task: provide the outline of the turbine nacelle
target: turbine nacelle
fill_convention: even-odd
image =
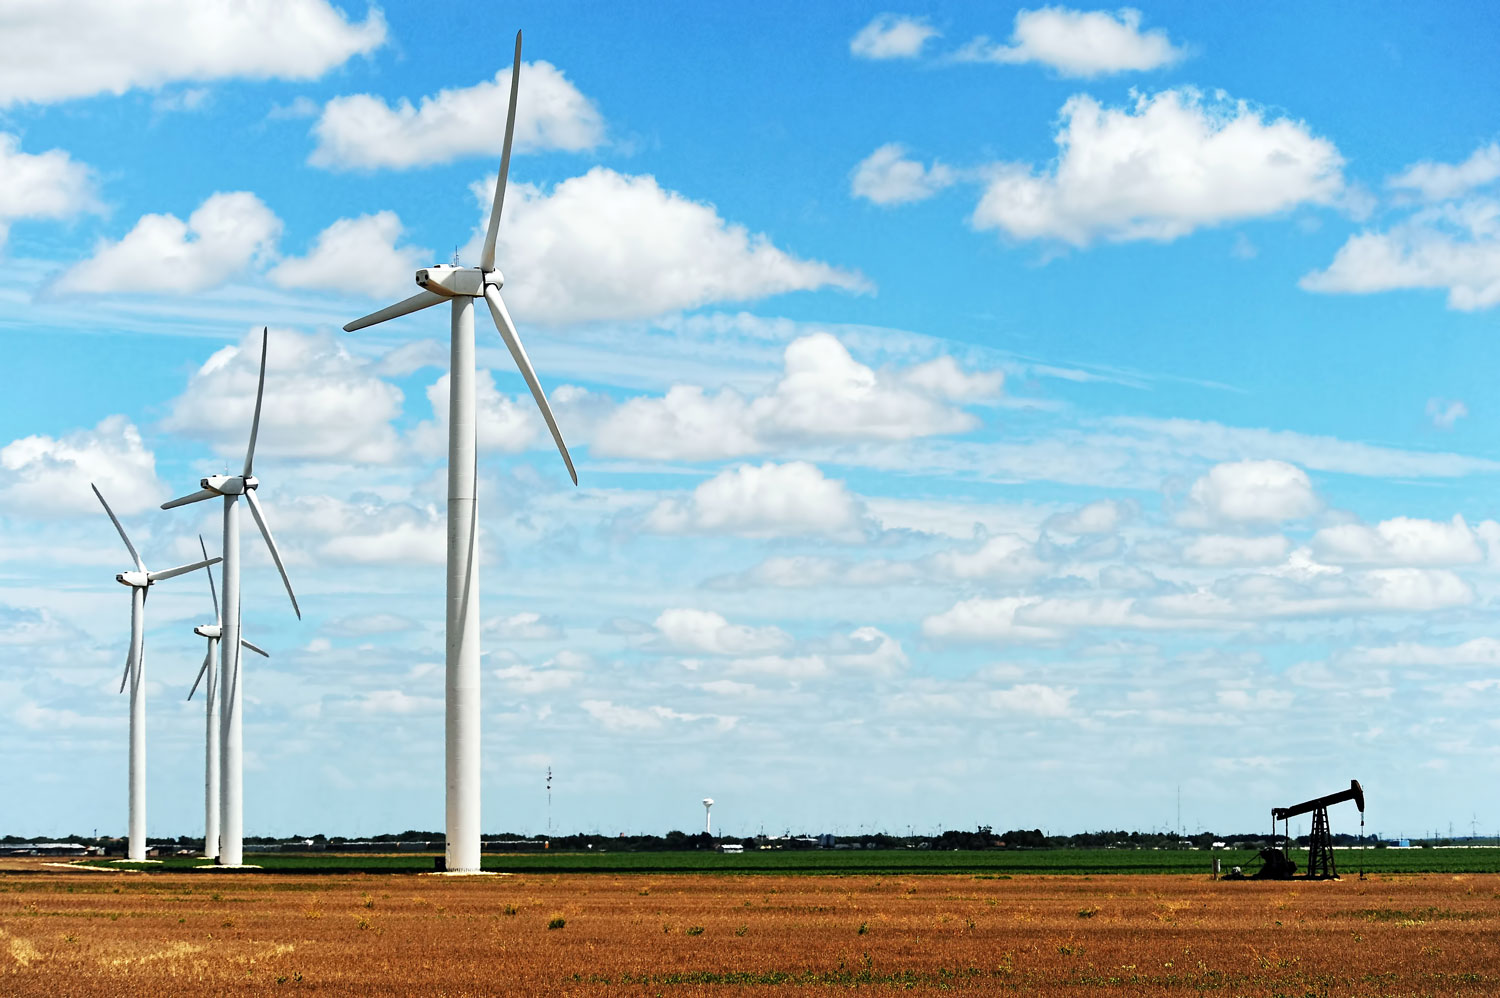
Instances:
[[[116,581],[126,586],[138,588],[146,588],[153,583],[148,572],[143,570],[120,573],[116,574]]]
[[[236,476],[214,475],[200,480],[201,488],[223,495],[239,495],[258,486],[258,480],[253,476]]]
[[[483,297],[486,286],[500,287],[504,281],[498,271],[486,272],[477,268],[464,268],[446,265],[440,265],[417,271],[415,277],[416,283],[426,291],[445,297]]]
[[[219,639],[222,635],[222,628],[220,624],[210,624],[196,626],[193,632],[198,635],[210,639]]]

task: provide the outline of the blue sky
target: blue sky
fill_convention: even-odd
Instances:
[[[928,4],[890,7],[504,5],[482,23],[463,8],[185,4],[149,16],[124,4],[0,12],[0,324],[8,386],[0,405],[0,828],[35,834],[124,829],[126,701],[115,692],[129,629],[122,548],[86,485],[99,482],[152,566],[185,561],[219,530],[212,510],[155,510],[244,451],[262,324],[271,327],[260,490],[305,611],[296,622],[269,562],[246,536],[245,633],[273,654],[247,674],[247,834],[441,827],[442,563],[446,318],[432,311],[350,335],[342,323],[412,292],[412,270],[453,257],[472,263],[499,154],[513,30],[526,31],[518,137],[499,255],[508,300],[580,467],[572,488],[500,340],[480,330],[486,831],[546,829],[545,768],[554,769],[554,827],[606,832],[694,828],[707,795],[725,832],[1039,825],[1052,831],[1173,825],[1179,785],[1187,828],[1259,829],[1267,808],[1361,779],[1374,831],[1495,828],[1500,812],[1471,791],[1497,775],[1500,417],[1489,405],[1500,298],[1500,115],[1491,10],[1400,5],[1162,5],[1123,10]],[[210,615],[203,579],[177,578],[154,589],[148,612],[149,834],[201,831],[202,712],[183,700],[203,651],[190,629]]]

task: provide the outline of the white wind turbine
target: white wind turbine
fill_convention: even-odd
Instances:
[[[446,804],[446,870],[471,873],[480,869],[480,635],[478,603],[474,299],[484,298],[498,331],[538,405],[575,485],[577,474],[544,392],[499,292],[504,280],[495,266],[496,241],[506,186],[516,114],[522,36],[517,32],[509,104],[501,163],[478,268],[440,265],[417,271],[414,279],[423,290],[415,296],[344,325],[345,331],[353,331],[446,302],[451,302],[451,326],[447,530],[445,733]]]
[[[127,681],[130,686],[129,755],[128,772],[128,859],[143,861],[146,857],[146,816],[145,783],[146,773],[144,659],[144,610],[148,588],[156,582],[214,564],[218,558],[157,572],[148,571],[120,522],[96,486],[90,484],[125,544],[135,566],[135,570],[117,574],[115,580],[131,588],[132,601],[131,622],[131,641],[120,691],[124,691]]]
[[[207,639],[207,649],[202,665],[188,696],[189,702],[206,677],[205,696],[206,729],[205,742],[205,823],[204,856],[215,860],[219,854],[220,796],[220,733],[219,676],[212,666],[222,633],[222,620],[211,571],[206,571],[215,617],[213,624],[195,626],[194,633]],[[241,637],[240,645],[267,658],[268,653]],[[207,559],[206,547],[200,534],[200,547]]]
[[[220,785],[219,864],[229,866],[243,865],[243,689],[240,680],[241,615],[238,499],[243,496],[272,556],[299,619],[301,614],[287,574],[255,493],[260,481],[252,474],[265,379],[268,331],[264,328],[256,401],[245,462],[240,476],[213,475],[200,481],[201,491],[162,504],[163,510],[217,497],[224,498],[222,587],[224,592],[224,611],[221,615],[219,688],[216,692],[220,705]]]

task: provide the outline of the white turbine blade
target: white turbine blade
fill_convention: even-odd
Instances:
[[[245,639],[241,639],[241,645],[246,648],[264,657],[270,658],[269,653]]]
[[[242,476],[249,478],[252,474],[253,458],[258,432],[258,426],[262,410],[263,392],[265,382],[266,360],[268,341],[268,327],[263,327],[262,353],[260,364],[257,394],[251,430]]]
[[[160,508],[165,510],[213,498],[219,497],[221,494],[213,490],[205,488],[193,494],[177,498],[161,504]]]
[[[221,557],[215,557],[204,561],[180,566],[162,571],[147,573],[148,582],[152,583],[211,566],[222,561]]]
[[[516,36],[512,78],[510,82],[509,110],[506,125],[501,164],[497,179],[491,214],[488,223],[487,231],[479,266],[482,271],[487,272],[494,270],[497,235],[507,183],[517,106],[519,73],[521,65],[521,53],[522,37],[519,29]]]
[[[390,319],[412,313],[448,301],[447,297],[426,290],[402,301],[350,322],[343,326],[344,331],[350,332],[386,321]]]
[[[132,669],[134,660],[134,646],[133,642],[131,648],[127,655],[127,659],[119,690],[118,692],[123,693]]]
[[[91,483],[91,487],[100,501],[125,544],[138,571],[144,571],[144,565],[136,550],[126,534],[120,522],[96,486]]]
[[[265,520],[264,515],[254,490],[248,490],[244,493],[253,517],[266,542],[272,557],[282,578],[298,619],[301,617],[299,608],[281,557]]]
[[[208,581],[215,614],[215,624],[221,623],[216,591],[213,580],[213,575],[212,571],[206,571]],[[200,547],[204,556],[206,562],[208,557],[202,535],[200,533]]]
[[[509,314],[497,289],[488,284],[485,288],[485,297],[498,331],[504,340],[510,352],[540,409],[545,421],[560,452],[575,486],[578,480],[575,468],[547,400]]]
[[[188,701],[191,701],[196,690],[206,674],[210,666],[211,654],[211,650],[206,652],[203,663],[187,698]]]

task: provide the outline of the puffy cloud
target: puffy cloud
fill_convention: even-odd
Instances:
[[[985,705],[997,711],[1043,718],[1059,718],[1069,716],[1072,712],[1072,701],[1078,690],[1071,688],[1030,683],[989,691],[982,696]]]
[[[867,678],[893,676],[909,669],[910,662],[898,641],[874,626],[862,626],[848,633],[835,635],[798,655],[765,654],[736,658],[727,665],[734,674],[768,676],[792,680],[813,680],[839,675]]]
[[[664,499],[647,516],[645,527],[658,533],[723,533],[754,537],[767,537],[821,534],[850,537],[858,534],[863,514],[862,504],[838,481],[825,478],[817,467],[804,461],[779,464],[769,462],[759,466],[745,465],[724,471],[698,486],[687,500]]]
[[[1403,289],[1445,289],[1449,308],[1462,311],[1486,309],[1500,303],[1500,200],[1476,198],[1467,201],[1424,209],[1386,231],[1365,231],[1350,237],[1335,254],[1327,269],[1306,273],[1298,285],[1312,292],[1364,294]]]
[[[935,554],[930,561],[933,570],[942,575],[964,580],[981,579],[1011,582],[1027,581],[1041,577],[1049,571],[1048,564],[1036,556],[1033,544],[1013,535],[1000,535],[989,539],[975,552],[948,551]]]
[[[446,518],[436,510],[399,503],[383,503],[371,500],[352,502],[328,496],[310,496],[279,505],[272,511],[273,525],[284,554],[297,548],[308,548],[322,560],[369,565],[442,565],[446,556]]]
[[[1436,428],[1447,430],[1451,429],[1458,420],[1467,416],[1469,411],[1465,403],[1460,400],[1446,400],[1438,398],[1432,398],[1427,401],[1426,412],[1428,417]]]
[[[149,88],[180,80],[203,81],[232,78],[309,80],[384,43],[387,28],[379,9],[371,8],[363,22],[354,22],[326,0],[218,0],[152,0],[145,7],[106,0],[80,0],[70,4],[26,3],[6,13],[4,33],[0,33],[0,107],[20,102],[45,103],[101,93],[121,94],[133,88]]]
[[[580,707],[607,731],[624,734],[649,732],[661,730],[668,722],[684,723],[707,720],[713,721],[719,730],[727,730],[733,727],[738,718],[719,715],[682,713],[664,706],[658,705],[647,708],[640,708],[617,704],[607,700],[585,700],[580,703]]]
[[[0,175],[6,179],[0,186],[0,247],[4,247],[10,222],[18,219],[65,218],[97,208],[93,174],[89,168],[75,160],[64,150],[54,149],[38,154],[21,152],[19,136],[0,131]]]
[[[738,656],[764,654],[778,651],[790,646],[791,638],[777,626],[753,627],[731,624],[717,612],[683,608],[665,610],[654,623],[663,648],[680,653]]]
[[[377,298],[388,297],[404,286],[412,286],[414,272],[432,259],[432,252],[426,249],[396,245],[402,232],[402,223],[394,212],[382,211],[375,214],[337,220],[319,234],[307,257],[286,259],[268,271],[269,280],[280,287],[324,289],[337,293],[362,294]]]
[[[978,229],[997,229],[1016,239],[1054,239],[1081,247],[1101,238],[1113,241],[1149,239],[1170,241],[1205,226],[1280,213],[1303,203],[1330,203],[1343,191],[1342,158],[1332,143],[1311,133],[1305,124],[1285,118],[1270,121],[1245,102],[1207,101],[1196,90],[1182,89],[1138,96],[1133,108],[1105,108],[1089,95],[1074,96],[1062,107],[1056,164],[1040,172],[1027,164],[1001,163],[990,167],[986,189],[970,221]]]
[[[245,191],[212,194],[184,222],[172,214],[149,214],[141,217],[132,230],[117,242],[102,241],[96,248],[93,257],[65,271],[57,283],[61,290],[85,293],[122,292],[162,292],[191,293],[214,287],[244,271],[256,259],[271,254],[282,227],[280,219],[254,194]]]
[[[533,612],[521,612],[503,619],[489,622],[486,627],[487,631],[502,639],[515,640],[555,640],[563,636],[562,628],[553,620],[543,618],[540,614]]]
[[[490,371],[480,368],[475,375],[476,423],[477,442],[480,449],[510,453],[521,453],[540,440],[546,427],[531,395],[513,398],[499,392]],[[449,392],[450,374],[444,373],[426,392],[434,418],[419,424],[411,430],[411,442],[418,451],[433,455],[445,453],[448,445]]]
[[[1128,71],[1147,71],[1172,64],[1184,58],[1186,51],[1173,45],[1163,29],[1140,30],[1141,12],[1127,7],[1116,11],[1079,11],[1061,7],[1044,7],[1037,10],[1021,10],[1016,14],[1010,44],[996,43],[982,36],[969,42],[955,56],[961,60],[1016,64],[1040,63],[1067,77],[1091,77]]]
[[[1247,523],[1283,521],[1304,518],[1322,508],[1305,472],[1291,464],[1275,460],[1249,460],[1218,464],[1193,484],[1188,497],[1189,505],[1178,518],[1185,525],[1206,525],[1219,522]]]
[[[1114,533],[1125,522],[1133,517],[1137,511],[1133,503],[1103,498],[1087,504],[1075,510],[1054,515],[1045,522],[1044,527],[1048,532],[1079,536],[1102,535]]]
[[[443,701],[437,698],[411,695],[398,690],[376,690],[364,694],[355,701],[354,705],[358,711],[368,714],[401,716],[440,713],[443,708]]]
[[[501,156],[508,109],[511,69],[508,65],[491,79],[467,88],[445,89],[422,99],[416,108],[404,97],[393,107],[370,93],[342,96],[329,100],[312,130],[318,144],[308,159],[315,166],[345,169],[409,168],[448,162],[464,156]],[[544,61],[523,64],[512,152],[523,153],[550,150],[580,151],[594,148],[603,141],[604,123],[596,107],[556,67]]]
[[[900,440],[929,435],[963,432],[976,427],[977,419],[948,403],[998,397],[1004,380],[1000,372],[964,372],[947,356],[906,369],[879,373],[855,360],[839,340],[821,331],[794,341],[785,350],[783,375],[769,394],[749,399],[728,388],[712,396],[696,386],[675,386],[662,398],[632,398],[610,414],[599,427],[591,446],[597,454],[691,460],[741,456],[770,450],[779,443],[842,440]]]
[[[1319,560],[1332,564],[1433,566],[1478,563],[1485,559],[1478,539],[1461,515],[1456,515],[1448,523],[1405,517],[1397,517],[1383,521],[1372,527],[1359,523],[1342,524],[1321,529],[1312,537],[1311,548]]]
[[[584,669],[592,660],[579,653],[563,652],[540,667],[518,664],[495,669],[491,674],[504,685],[511,694],[521,696],[544,694],[572,687],[584,678]]]
[[[887,13],[876,16],[850,40],[850,51],[853,56],[877,60],[918,57],[928,40],[941,34],[923,18]]]
[[[1422,161],[1411,165],[1399,174],[1388,179],[1387,186],[1393,190],[1413,192],[1425,200],[1436,201],[1454,198],[1474,188],[1488,184],[1500,178],[1500,143],[1491,142],[1480,147],[1464,162],[1457,164]]]
[[[937,162],[928,167],[917,161],[905,157],[905,148],[896,142],[880,147],[858,164],[851,177],[851,195],[882,205],[900,204],[926,200],[954,182],[955,176],[951,169]]]
[[[154,455],[145,445],[138,429],[121,414],[107,417],[91,430],[78,430],[59,438],[37,435],[20,438],[0,449],[0,498],[8,511],[45,516],[102,512],[89,484],[96,484],[117,514],[132,514],[154,508],[162,501],[165,487],[156,475]]]
[[[862,276],[817,261],[803,260],[775,247],[768,238],[722,219],[714,207],[660,187],[652,176],[626,176],[600,166],[545,191],[532,185],[513,184],[507,194],[498,258],[507,276],[505,299],[519,321],[548,323],[648,317],[722,301],[744,301],[787,292],[833,287],[862,292],[867,286]],[[491,194],[487,185],[475,185],[487,216]],[[464,253],[477,259],[481,233]]]
[[[1244,536],[1211,534],[1195,538],[1183,548],[1182,558],[1189,566],[1212,567],[1276,564],[1286,559],[1290,544],[1284,535]]]
[[[380,462],[392,461],[400,454],[399,440],[390,422],[401,413],[403,397],[399,389],[377,377],[330,336],[306,336],[280,329],[270,335],[264,402],[256,455]],[[210,441],[223,454],[243,456],[253,415],[260,360],[261,332],[255,329],[237,346],[225,347],[214,354],[192,375],[184,392],[174,400],[162,427],[180,435]]]

